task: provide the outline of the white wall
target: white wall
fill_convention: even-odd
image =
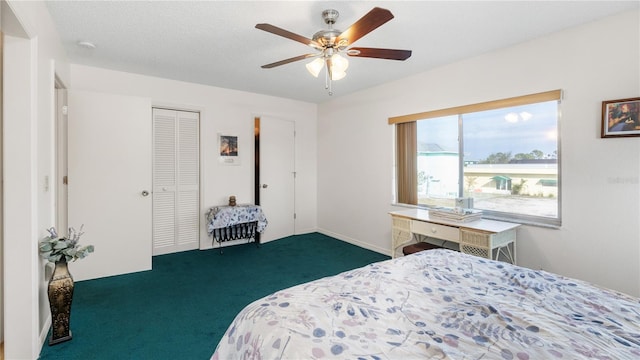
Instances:
[[[63,83],[68,83],[68,63],[44,3],[34,2],[7,1],[2,3],[3,19],[2,29],[9,35],[4,42],[4,90],[3,143],[4,197],[3,206],[4,284],[3,293],[4,297],[5,359],[24,359],[37,358],[48,327],[48,306],[45,289],[46,281],[43,274],[44,262],[38,258],[37,241],[46,234],[45,229],[54,225],[54,194],[51,188],[45,188],[45,178],[51,179],[54,170],[54,79],[56,73]],[[5,24],[8,14],[12,18]]]
[[[393,127],[386,122],[389,117],[558,89],[564,89],[560,122],[562,189],[562,227],[558,229],[525,226],[518,230],[518,264],[535,269],[539,268],[582,279],[636,296],[640,296],[640,138],[600,139],[601,101],[640,96],[640,12],[632,11],[436,69],[388,84],[318,105],[318,228],[324,233],[380,252],[389,253],[391,240],[390,220],[387,212],[399,209],[393,205]],[[333,144],[350,144],[347,151]]]
[[[152,98],[153,105],[201,112],[200,132],[201,156],[201,205],[202,223],[200,236],[202,249],[211,248],[211,238],[207,236],[204,224],[204,215],[209,207],[227,203],[229,195],[236,195],[238,203],[251,203],[254,199],[254,164],[253,160],[254,138],[254,116],[268,116],[296,122],[296,169],[297,173],[295,194],[296,202],[296,234],[316,231],[316,127],[317,105],[309,103],[165,79],[78,65],[71,65],[72,89]],[[219,163],[217,155],[218,151],[217,133],[239,135],[240,166],[224,166]]]
[[[604,100],[640,96],[640,55],[639,12],[630,12],[461,62],[316,106],[308,103],[81,66],[70,68],[43,2],[6,1],[18,24],[29,39],[15,38],[4,41],[5,57],[15,56],[5,66],[5,96],[12,93],[15,101],[4,103],[4,256],[4,271],[5,359],[36,359],[48,327],[43,261],[38,260],[36,243],[54,223],[53,190],[45,190],[45,178],[54,175],[53,127],[54,73],[66,84],[78,89],[153,98],[154,104],[201,111],[203,213],[208,206],[225,202],[229,194],[236,194],[240,202],[253,200],[253,171],[248,153],[239,167],[218,167],[215,157],[216,133],[227,131],[239,134],[242,147],[252,149],[253,116],[270,116],[297,121],[296,158],[298,177],[296,192],[297,234],[316,230],[316,221],[323,232],[380,252],[390,251],[390,222],[387,212],[396,209],[392,204],[393,129],[387,123],[387,117],[562,88],[566,91],[562,106],[561,132],[563,227],[556,230],[525,226],[519,231],[518,250],[520,264],[572,276],[640,296],[640,188],[640,142],[637,138],[599,139],[600,104]],[[8,72],[9,65],[20,69],[18,73]]]

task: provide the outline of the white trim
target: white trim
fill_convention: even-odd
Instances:
[[[322,234],[338,239],[359,247],[363,248],[385,255],[390,256],[390,250],[385,248],[381,248],[365,242],[339,234],[323,229],[318,229],[317,231]]]
[[[11,69],[4,72],[5,92],[3,128],[4,132],[3,153],[4,179],[4,254],[12,254],[4,257],[4,296],[5,358],[37,358],[40,348],[38,333],[39,312],[38,301],[38,258],[37,241],[39,234],[37,228],[38,221],[37,206],[37,135],[37,41],[6,36],[4,46],[5,69]]]
[[[51,327],[51,322],[52,320],[50,312],[43,324],[43,326],[40,330],[39,337],[39,342],[40,346],[38,350],[38,356],[40,351],[46,342],[50,327]]]

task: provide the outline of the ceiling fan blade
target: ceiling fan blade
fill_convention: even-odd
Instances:
[[[355,47],[347,50],[346,52],[349,56],[356,57],[361,57],[376,58],[392,60],[405,60],[412,55],[412,51],[410,50],[385,49],[379,48],[369,48]]]
[[[337,45],[342,40],[347,40],[348,44],[352,44],[356,41],[395,17],[393,15],[389,10],[375,7],[338,36],[336,40]]]
[[[317,56],[319,54],[306,54],[287,59],[272,63],[261,66],[261,68],[268,69],[268,68],[272,68],[283,65],[293,62],[306,59],[308,58]]]
[[[315,41],[306,37],[296,34],[273,25],[264,23],[260,23],[255,26],[255,28],[277,35],[293,40],[318,49],[322,49],[322,45]]]

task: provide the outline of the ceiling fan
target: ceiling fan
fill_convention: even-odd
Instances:
[[[305,66],[313,76],[317,77],[326,64],[325,79],[325,88],[330,90],[328,95],[332,95],[331,81],[341,79],[345,76],[348,65],[348,60],[339,54],[345,54],[352,57],[361,57],[394,60],[405,60],[411,56],[411,50],[405,50],[359,47],[348,47],[356,41],[395,17],[389,10],[375,7],[343,32],[333,28],[339,14],[337,10],[330,9],[322,11],[322,18],[329,28],[315,33],[311,39],[266,23],[257,24],[255,28],[296,41],[314,48],[318,52],[297,56],[261,66],[263,68],[267,69],[310,58],[316,58]]]

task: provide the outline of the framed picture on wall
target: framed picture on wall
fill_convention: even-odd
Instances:
[[[239,156],[238,137],[233,135],[228,135],[218,134],[218,141],[219,155],[220,163],[226,165],[240,165]]]
[[[628,99],[611,100],[602,102],[602,113],[601,138],[618,137],[640,136],[640,98],[626,98]]]

